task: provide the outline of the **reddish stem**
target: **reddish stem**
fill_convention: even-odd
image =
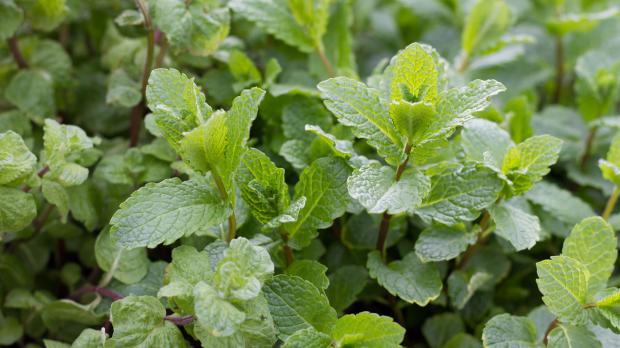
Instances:
[[[7,40],[9,48],[16,63],[20,69],[27,69],[28,65],[20,51],[17,40],[15,36],[13,36]]]
[[[195,319],[196,318],[192,315],[182,316],[181,317],[173,315],[168,315],[164,317],[164,320],[170,321],[171,322],[178,326],[185,326],[191,324]]]

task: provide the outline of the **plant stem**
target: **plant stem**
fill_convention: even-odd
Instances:
[[[543,343],[546,347],[548,343],[548,336],[553,329],[557,327],[558,323],[559,323],[557,318],[550,323],[546,331],[544,336]]]
[[[214,180],[218,189],[219,193],[221,197],[225,202],[229,202],[229,197],[225,186],[219,174],[215,168],[210,168],[211,173]],[[236,230],[236,219],[235,214],[233,210],[228,218],[228,233],[226,239],[228,243],[235,238]]]
[[[85,285],[79,289],[74,292],[70,297],[70,298],[78,300],[81,295],[88,293],[95,293],[100,295],[111,299],[114,301],[119,300],[124,298],[123,295],[112,290],[106,288],[89,285]]]
[[[326,55],[324,50],[323,47],[319,46],[318,48],[317,46],[317,52],[323,64],[326,69],[329,76],[330,77],[335,77],[335,70],[333,66]]]
[[[17,40],[16,36],[13,36],[7,40],[8,45],[12,55],[19,69],[27,69],[28,65],[20,51]]]
[[[460,62],[457,71],[461,74],[466,70],[469,65],[470,57],[469,59],[469,54],[466,54]]]
[[[479,225],[482,231],[478,235],[476,242],[467,249],[463,254],[456,266],[457,269],[460,269],[464,267],[468,261],[473,255],[484,243],[488,235],[488,231],[490,220],[490,214],[486,210],[481,219]]]
[[[553,95],[552,101],[555,105],[561,100],[561,96],[564,78],[564,49],[563,40],[562,36],[556,36],[555,41],[555,67],[556,71],[555,80],[555,89]]]
[[[155,61],[155,68],[158,68],[162,66],[168,49],[168,41],[163,33],[159,34],[161,35],[159,47],[160,47],[158,54]]]
[[[618,186],[614,186],[612,193],[608,200],[604,211],[602,215],[602,218],[607,221],[611,215],[616,205],[618,198],[620,194],[620,190]]]
[[[589,132],[587,137],[586,140],[584,152],[580,160],[580,167],[582,170],[586,168],[585,167],[589,158],[590,154],[592,150],[593,142],[598,128],[597,127],[593,127]]]
[[[284,228],[280,227],[280,234],[283,241],[283,251],[285,258],[286,265],[287,267],[291,265],[294,261],[294,257],[292,249],[288,244],[288,234],[287,232]]]
[[[376,245],[376,249],[381,253],[383,259],[385,260],[385,243],[389,230],[391,215],[384,211],[380,225],[379,232]],[[402,164],[398,166],[395,178],[395,181],[398,182],[402,176],[407,166],[412,148],[411,144],[407,144],[404,151],[406,155],[406,157]]]
[[[144,26],[147,31],[147,53],[141,83],[141,91],[142,97],[140,102],[132,109],[130,125],[130,141],[129,146],[133,147],[137,145],[140,126],[144,112],[144,103],[146,87],[152,68],[155,42],[154,33],[151,20],[149,13],[148,8],[144,2],[144,0],[135,0],[137,6],[144,17]]]
[[[196,318],[192,315],[180,316],[172,315],[168,315],[164,317],[164,320],[170,321],[171,322],[178,326],[185,326],[191,324],[195,319]]]

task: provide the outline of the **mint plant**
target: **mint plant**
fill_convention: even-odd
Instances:
[[[618,4],[612,0],[585,1],[487,0],[464,1],[240,0],[119,0],[99,2],[64,0],[0,0],[0,346],[36,348],[185,347],[449,348],[460,347],[615,347],[620,336],[619,283],[616,270],[620,163],[619,99],[620,52]]]

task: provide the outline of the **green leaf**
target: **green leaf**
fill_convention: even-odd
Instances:
[[[390,105],[390,116],[394,124],[395,128],[399,131],[401,135],[407,139],[407,143],[414,147],[427,141],[428,134],[428,130],[432,128],[436,120],[437,113],[433,105],[421,101],[413,103],[405,100],[399,101],[392,101]]]
[[[312,328],[306,328],[296,332],[287,339],[282,346],[282,348],[327,348],[331,345],[332,341],[330,336],[323,333],[319,332]]]
[[[543,347],[537,342],[536,333],[536,328],[534,324],[529,318],[514,316],[507,314],[501,314],[494,317],[486,323],[482,336],[484,347],[495,348],[536,348]]]
[[[306,246],[315,235],[317,229],[323,229],[331,226],[333,220],[343,215],[349,202],[349,198],[346,187],[346,180],[350,173],[348,165],[341,159],[327,157],[316,160],[306,169],[302,173],[298,182],[295,187],[294,201],[306,196],[305,206],[300,210],[297,221],[283,225],[290,237],[291,246],[298,248]]]
[[[459,270],[456,270],[449,275],[447,282],[448,288],[448,292],[452,305],[457,309],[462,310],[476,292],[486,285],[493,276],[492,274],[482,271],[477,271],[473,274]]]
[[[587,347],[598,348],[603,347],[601,343],[590,330],[586,327],[563,324],[559,324],[556,328],[551,331],[547,336],[548,340],[547,347],[552,348],[568,348]]]
[[[557,162],[563,141],[550,135],[541,135],[532,137],[519,144],[515,147],[510,148],[503,161],[502,170],[512,182],[515,195],[518,195],[527,191],[537,182],[550,171],[550,167]]]
[[[402,174],[399,181],[395,181],[396,175],[395,170],[388,166],[382,166],[378,161],[372,161],[355,170],[352,175],[348,178],[347,183],[348,190],[351,197],[357,200],[366,208],[369,213],[376,214],[386,212],[393,215],[405,212],[411,213],[422,201],[426,195],[430,192],[431,186],[430,179],[419,171],[410,168],[405,170]]]
[[[602,316],[608,323],[604,326],[609,326],[616,330],[620,329],[620,291],[616,288],[611,288],[598,292],[596,297],[603,296],[596,301],[596,308],[593,317]]]
[[[136,283],[147,275],[149,262],[145,248],[137,248],[129,250],[119,248],[117,244],[111,239],[109,228],[105,228],[98,236],[95,245],[95,255],[97,263],[102,270],[106,272],[110,272],[115,278],[124,283],[129,284]]]
[[[412,252],[406,255],[402,260],[394,261],[386,265],[383,261],[378,251],[372,251],[368,256],[367,266],[371,277],[377,280],[378,283],[393,295],[397,296],[410,303],[415,303],[421,306],[425,306],[432,300],[436,299],[440,294],[442,287],[441,279],[438,271],[435,265],[431,263],[424,263],[420,261],[416,254]]]
[[[486,167],[470,166],[460,167],[447,170],[431,178],[431,190],[416,213],[426,220],[433,220],[448,225],[453,225],[462,221],[473,221],[480,215],[480,211],[488,207],[496,201],[503,184],[494,171]]]
[[[45,31],[53,31],[66,17],[68,7],[65,0],[32,0],[34,1],[23,2],[23,4],[27,17],[35,29]]]
[[[218,292],[205,282],[201,282],[196,285],[194,289],[195,307],[195,311],[198,323],[197,324],[214,336],[230,336],[238,330],[240,325],[245,319],[245,314],[230,303],[219,297]]]
[[[322,47],[322,38],[327,28],[328,19],[331,0],[288,0],[288,6],[298,25],[302,27],[309,37],[313,40],[315,47]]]
[[[495,233],[510,242],[517,252],[525,249],[531,249],[541,238],[541,229],[540,222],[537,216],[529,214],[515,206],[503,202],[490,207],[489,212],[496,225]]]
[[[264,225],[279,215],[285,212],[290,203],[290,199],[287,185],[284,177],[285,173],[283,169],[276,167],[274,163],[263,153],[257,149],[251,148],[243,155],[241,164],[235,175],[236,182],[241,191],[243,199],[247,203],[256,219]]]
[[[294,98],[282,108],[282,129],[284,136],[288,139],[292,139],[308,141],[312,140],[313,136],[306,131],[306,125],[316,125],[324,129],[330,129],[332,126],[332,116],[325,108],[321,102],[316,98],[298,96]]]
[[[555,17],[547,21],[546,25],[550,32],[559,36],[574,32],[586,32],[591,30],[598,26],[601,21],[614,17],[618,15],[618,9],[614,7],[607,8],[609,9],[598,12],[576,14],[572,13],[564,14],[558,17]]]
[[[56,113],[56,105],[54,97],[52,82],[49,76],[38,70],[21,70],[11,79],[4,92],[4,96],[8,102],[14,105],[31,119],[38,123],[42,123],[44,119],[54,117]],[[28,90],[28,94],[23,92]]]
[[[614,268],[617,257],[617,239],[614,231],[611,226],[600,217],[591,217],[584,220],[574,227],[569,236],[565,239],[562,250],[562,255],[570,257],[578,261],[586,267],[590,275],[588,285],[589,293],[594,293],[605,288]]]
[[[532,136],[533,134],[532,123],[532,119],[534,112],[534,108],[531,101],[524,95],[509,99],[504,107],[505,111],[509,117],[508,119],[509,125],[508,129],[509,129],[511,137],[514,142],[519,143]]]
[[[392,318],[367,312],[362,312],[357,314],[349,314],[342,317],[337,321],[333,329],[331,336],[339,345],[348,347],[381,348],[398,348],[405,335],[405,329],[393,321]]]
[[[266,249],[260,246],[254,246],[247,239],[240,237],[231,241],[229,247],[224,253],[223,257],[218,264],[214,278],[214,283],[217,290],[227,298],[244,301],[249,300],[258,296],[262,285],[266,278],[274,273],[274,265],[269,254]]]
[[[356,160],[358,156],[355,152],[352,141],[346,140],[340,140],[331,134],[328,133],[318,126],[309,124],[305,124],[305,130],[316,135],[321,139],[333,150],[334,156],[346,158],[351,158],[352,162]]]
[[[128,296],[120,300],[112,303],[110,315],[110,320],[114,327],[114,335],[106,342],[106,347],[146,347],[186,347],[186,343],[181,332],[175,324],[163,319],[166,315],[166,311],[164,307],[156,298],[149,296]]]
[[[252,61],[246,54],[238,50],[233,50],[230,54],[228,61],[228,66],[230,72],[237,82],[232,86],[237,92],[244,88],[261,83],[262,79],[261,74]]]
[[[471,10],[466,20],[462,35],[462,48],[466,56],[470,56],[494,44],[507,30],[511,21],[510,7],[502,0],[478,0]]]
[[[551,312],[556,315],[559,319],[570,323],[581,324],[585,322],[587,318],[587,314],[583,307],[586,303],[587,299],[588,285],[590,274],[587,268],[578,261],[567,256],[552,256],[550,260],[541,261],[536,264],[538,276],[537,282],[539,290],[543,295],[543,301]]]
[[[311,260],[296,260],[290,265],[286,268],[285,273],[286,274],[299,277],[311,282],[313,284],[320,290],[325,291],[328,287],[330,283],[329,279],[326,275],[327,267],[317,261]]]
[[[70,337],[69,340],[73,339],[87,327],[100,325],[104,322],[105,315],[95,313],[91,305],[82,305],[70,300],[56,300],[45,305],[41,312],[41,318],[44,324],[50,331],[59,333],[61,337]]]
[[[461,144],[468,158],[477,162],[486,164],[499,171],[501,170],[503,159],[510,146],[513,145],[509,134],[501,128],[496,123],[482,119],[473,119],[465,124],[461,136]]]
[[[7,346],[13,345],[22,338],[24,333],[24,329],[17,318],[11,317],[4,317],[0,312],[0,345]]]
[[[293,46],[306,53],[310,53],[314,51],[316,47],[316,42],[312,34],[323,34],[319,32],[312,33],[307,31],[309,28],[302,26],[293,13],[288,1],[284,0],[232,0],[228,4],[232,10],[249,20],[254,22],[259,27],[283,41],[287,44]],[[315,14],[320,15],[317,29],[321,29],[320,25],[325,26],[327,18],[321,18],[327,15],[325,12],[325,4],[330,2],[323,0],[317,0],[321,5],[319,8],[321,12]],[[305,25],[306,18],[301,17],[305,15],[313,16],[315,13],[313,7],[311,12],[306,12],[302,10],[295,11],[300,17]],[[305,1],[312,6],[314,2],[313,0]],[[304,1],[293,1],[293,5],[298,2],[302,5]],[[324,26],[321,30],[325,30]]]
[[[234,173],[241,162],[241,157],[247,149],[246,144],[249,137],[251,124],[257,115],[259,105],[266,92],[258,88],[253,88],[243,91],[233,102],[231,109],[226,113],[219,111],[214,113],[204,124],[185,135],[180,144],[182,157],[195,169],[203,172],[212,171],[221,178],[228,191],[232,193],[232,182]]]
[[[422,327],[422,332],[430,347],[435,348],[441,347],[452,337],[465,331],[464,323],[458,314],[450,313],[442,313],[429,318],[424,323]]]
[[[620,185],[620,131],[614,137],[610,146],[606,159],[599,159],[599,166],[601,170],[603,177],[607,180],[612,182],[616,186]]]
[[[331,308],[327,299],[313,284],[299,277],[286,275],[277,275],[267,281],[263,288],[264,293],[267,300],[280,337],[285,340],[296,332],[303,329],[312,328],[320,332],[326,333],[330,333],[336,322],[336,314],[335,309]]]
[[[364,267],[355,265],[347,265],[339,268],[329,276],[329,286],[326,291],[326,294],[332,307],[340,314],[357,300],[358,296],[364,289],[368,281],[368,273]]]
[[[206,233],[209,228],[223,223],[230,214],[228,202],[223,202],[214,186],[205,180],[191,180],[182,182],[177,178],[171,178],[158,183],[150,183],[136,191],[124,202],[120,205],[120,209],[115,213],[110,222],[112,226],[111,234],[123,248],[147,247],[152,248],[162,243],[170,244],[183,236],[187,236],[197,233]]]
[[[413,43],[398,53],[392,60],[390,64],[391,73],[390,90],[390,101],[401,101],[416,102],[421,101],[430,105],[434,105],[437,101],[438,95],[438,70],[432,53],[433,49],[429,46]],[[389,114],[393,115],[391,109]]]
[[[70,348],[104,348],[107,339],[107,335],[104,330],[85,329],[77,338],[72,344]]]
[[[469,232],[457,226],[431,225],[420,233],[415,245],[415,251],[422,262],[435,262],[454,259],[467,249],[468,246],[474,244],[477,239],[476,233]]]
[[[106,103],[129,108],[141,102],[142,96],[139,83],[130,78],[130,77],[124,69],[115,69],[110,75],[108,79],[108,90],[106,96]]]
[[[381,98],[379,91],[369,87],[360,82],[344,77],[338,77],[321,82],[317,86],[327,108],[334,114],[341,124],[352,128],[354,135],[367,140],[389,164],[396,166],[401,164],[404,159],[404,145],[401,137],[390,118],[386,101]]]
[[[17,6],[13,0],[9,0],[0,2],[0,22],[3,22],[0,25],[0,40],[3,41],[11,37],[17,30],[21,24],[23,20],[23,12],[21,8]]]
[[[569,227],[577,224],[584,219],[590,216],[596,215],[590,206],[570,192],[551,183],[543,181],[535,185],[530,191],[526,193],[526,198],[532,202],[543,207],[541,208],[561,221],[566,222]]]
[[[21,136],[10,130],[0,134],[0,185],[14,184],[18,184],[24,181],[34,172],[37,160],[35,156],[29,149],[24,142]]]
[[[182,133],[186,132],[203,123],[213,112],[211,108],[205,101],[205,97],[192,79],[174,69],[155,69],[150,73],[146,92],[147,107],[152,111],[156,126],[174,149],[178,150],[178,143],[183,137]]]

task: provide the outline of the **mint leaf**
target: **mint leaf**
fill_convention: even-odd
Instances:
[[[442,287],[442,283],[437,268],[433,263],[422,263],[414,252],[408,254],[401,260],[392,262],[386,265],[383,261],[378,251],[373,251],[368,256],[367,266],[371,277],[392,294],[410,303],[415,303],[421,306],[425,306],[432,300],[436,299],[440,294]]]
[[[320,332],[326,333],[330,333],[336,321],[336,311],[330,307],[327,298],[311,283],[301,278],[295,276],[281,275],[277,275],[266,282],[263,289],[266,298],[280,337],[285,340],[296,332],[303,329],[312,328]]]
[[[323,333],[319,332],[312,328],[306,328],[296,332],[287,339],[282,346],[284,348],[327,348],[331,345],[332,341],[331,337]]]
[[[221,298],[215,289],[203,282],[199,282],[194,288],[195,310],[196,315],[199,326],[213,336],[230,336],[238,330],[240,325],[245,319],[245,314],[230,303]]]
[[[292,276],[297,276],[311,282],[313,284],[319,289],[323,291],[327,289],[330,284],[329,278],[326,275],[327,267],[320,263],[316,261],[312,260],[295,260],[291,265],[286,268],[285,273]]]
[[[468,158],[480,163],[484,163],[499,171],[501,170],[503,159],[510,146],[513,144],[509,134],[495,123],[484,119],[474,119],[465,123],[461,136],[461,144]]]
[[[17,6],[13,0],[7,0],[0,3],[0,18],[2,19],[2,23],[0,26],[0,40],[5,40],[12,36],[17,30],[21,24],[24,16],[23,11],[20,7]]]
[[[12,183],[19,183],[24,181],[27,177],[31,175],[35,169],[37,160],[35,156],[29,149],[24,142],[21,136],[11,130],[0,134],[0,185],[6,185]]]
[[[429,178],[419,171],[412,169],[408,169],[404,171],[399,181],[395,181],[396,173],[391,167],[383,166],[378,162],[372,161],[355,170],[347,181],[348,191],[352,198],[356,199],[366,208],[368,212],[373,214],[382,213],[386,211],[390,214],[397,214],[405,212],[412,212],[422,201],[425,196],[430,192],[431,186]]]
[[[493,206],[489,210],[490,215],[496,225],[495,233],[510,242],[514,248],[518,251],[532,248],[541,237],[541,227],[538,217],[527,213],[515,206],[503,202]]]
[[[172,323],[163,319],[166,314],[165,308],[156,298],[148,296],[129,296],[117,301],[113,302],[111,309],[110,319],[114,327],[114,335],[106,342],[106,346],[115,347],[135,347],[158,346],[166,346],[185,347],[186,343],[179,329]]]
[[[331,335],[333,339],[343,346],[376,348],[391,347],[400,347],[400,344],[403,339],[406,331],[391,318],[367,312],[362,312],[357,314],[349,314],[342,317],[336,322]]]
[[[315,161],[306,169],[302,173],[298,182],[295,187],[294,201],[306,196],[305,206],[299,211],[299,215],[296,221],[284,225],[293,246],[299,248],[307,245],[316,234],[316,230],[329,227],[333,221],[344,213],[349,201],[346,186],[346,180],[350,173],[350,169],[343,160],[334,158],[322,158]]]
[[[56,113],[56,104],[54,99],[52,82],[50,78],[41,71],[27,70],[21,70],[12,78],[4,91],[4,96],[8,102],[14,105],[31,119],[38,123],[42,123],[44,119],[54,117]],[[23,93],[23,91],[28,91],[28,93]]]
[[[570,257],[578,261],[586,267],[590,276],[588,282],[589,293],[594,293],[605,288],[614,268],[617,257],[617,239],[613,230],[610,225],[601,218],[597,217],[591,217],[584,220],[574,227],[569,236],[565,239],[562,250],[562,255]]]
[[[536,263],[538,276],[537,283],[540,291],[543,295],[543,301],[547,306],[549,310],[559,318],[570,323],[579,324],[584,323],[587,318],[587,314],[583,308],[587,301],[588,283],[590,278],[590,274],[587,268],[578,261],[567,256],[560,255],[551,257],[551,259]]]
[[[411,102],[421,101],[433,105],[436,103],[438,94],[438,70],[436,66],[434,58],[429,51],[434,50],[429,46],[413,43],[397,54],[392,60],[390,66],[391,77],[390,86],[390,101],[399,101],[403,100]]]
[[[148,269],[149,260],[145,248],[138,248],[127,250],[118,247],[114,240],[111,239],[109,228],[105,228],[98,236],[95,245],[95,255],[97,263],[102,270],[106,272],[110,272],[115,278],[124,283],[129,284],[136,283],[146,276]]]
[[[558,347],[556,348],[565,347],[594,347],[592,348],[602,347],[601,343],[590,330],[586,327],[575,326],[566,324],[560,324],[548,334],[548,342],[547,347]]]
[[[317,85],[326,106],[336,117],[340,123],[351,128],[356,136],[367,140],[389,164],[397,166],[404,160],[403,150],[404,146],[401,136],[396,129],[390,118],[386,102],[380,95],[378,91],[352,79],[341,77],[337,77],[322,82]]]
[[[464,29],[462,35],[462,48],[466,55],[471,55],[494,44],[494,41],[498,40],[507,30],[511,20],[510,7],[502,0],[478,0],[471,10],[466,20]]]
[[[487,208],[497,199],[503,184],[494,171],[488,168],[469,165],[464,167],[446,170],[438,175],[431,178],[431,190],[429,194],[423,201],[416,213],[426,220],[433,220],[448,225],[452,225],[462,221],[472,221],[478,217],[481,210]]]
[[[606,159],[599,159],[599,166],[601,170],[602,174],[605,179],[610,181],[616,185],[620,185],[620,133],[617,133],[614,137],[610,146]]]
[[[482,339],[485,347],[502,348],[516,347],[521,348],[537,348],[542,346],[536,341],[536,328],[531,320],[527,318],[514,316],[507,314],[501,314],[494,317],[486,323],[482,336]]]
[[[213,185],[204,180],[193,180],[182,182],[177,178],[171,178],[155,184],[151,182],[133,193],[126,201],[122,203],[119,210],[115,213],[110,222],[112,226],[111,234],[123,248],[147,247],[152,248],[161,243],[170,244],[183,236],[198,233],[206,234],[209,227],[216,226],[224,222],[230,213],[227,202],[222,202],[219,194]]]
[[[20,190],[13,188],[0,186],[0,230],[2,233],[9,232],[17,232],[28,226],[35,218],[37,214],[37,209],[34,198],[31,193],[26,193]]]
[[[435,262],[454,259],[467,249],[467,247],[475,242],[477,238],[476,234],[467,231],[457,226],[453,227],[441,225],[432,225],[422,231],[417,240],[415,246],[415,251],[422,262]]]

